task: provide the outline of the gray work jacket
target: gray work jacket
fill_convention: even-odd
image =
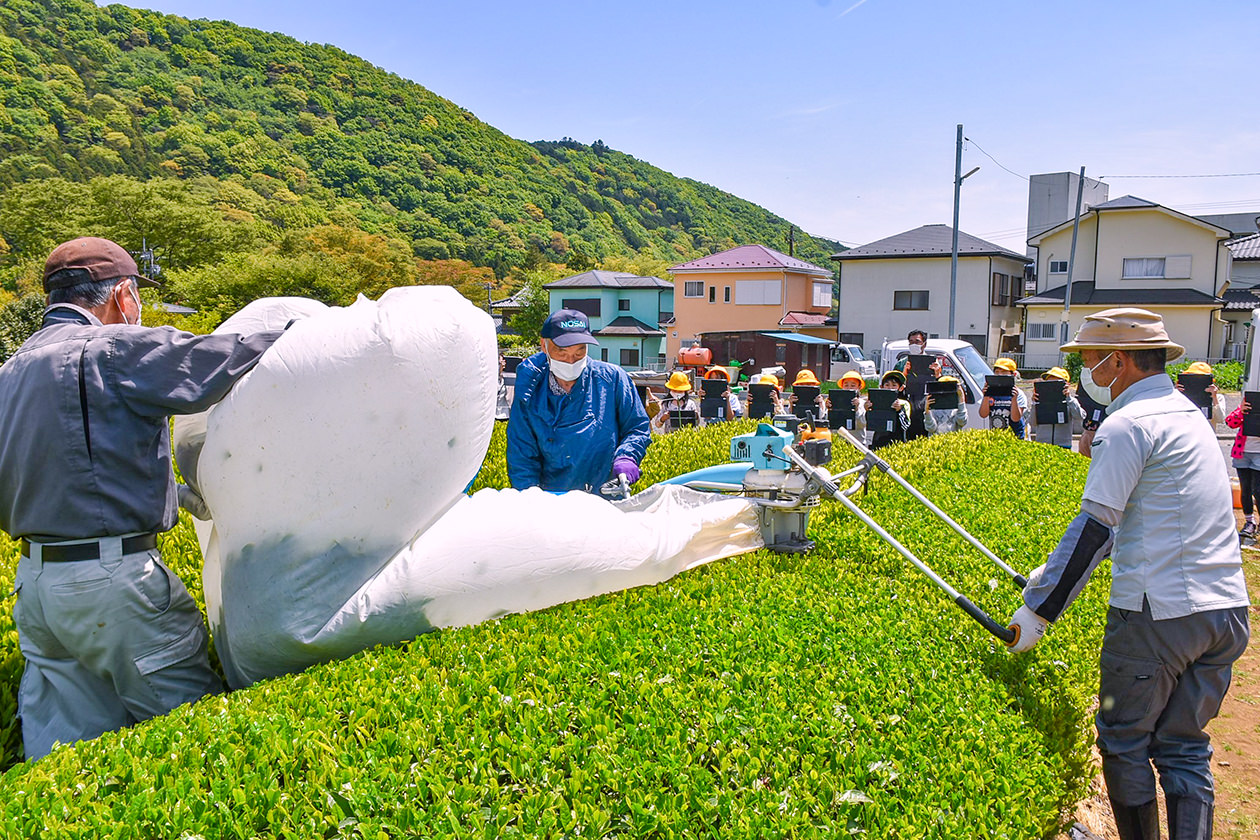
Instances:
[[[177,522],[177,500],[171,463],[168,416],[201,412],[222,399],[240,377],[247,373],[283,331],[199,336],[169,328],[102,324],[92,313],[75,306],[61,303],[46,310],[42,327],[0,368],[0,527],[12,536],[45,542],[167,531]]]

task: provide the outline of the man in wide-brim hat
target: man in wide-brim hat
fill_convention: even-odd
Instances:
[[[1033,572],[1011,626],[1018,629],[1013,651],[1029,650],[1082,589],[1096,565],[1109,554],[1113,560],[1110,605],[1100,660],[1101,674],[1097,728],[1105,778],[1121,840],[1160,837],[1153,761],[1166,797],[1170,836],[1179,840],[1211,837],[1214,790],[1210,769],[1211,745],[1203,727],[1216,715],[1230,682],[1232,663],[1244,652],[1249,636],[1248,605],[1227,471],[1214,433],[1197,407],[1175,388],[1164,367],[1185,350],[1170,339],[1159,314],[1124,307],[1088,315],[1074,339],[1061,348],[1082,353],[1081,385],[1097,402],[1109,406],[1107,420],[1097,431],[1080,510],[1045,565]]]

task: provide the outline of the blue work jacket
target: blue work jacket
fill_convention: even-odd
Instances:
[[[624,456],[640,463],[650,440],[649,419],[634,386],[625,372],[615,365],[591,359],[569,393],[552,394],[548,357],[542,351],[522,361],[517,367],[515,393],[508,424],[506,459],[510,483],[516,490],[536,486],[549,491],[587,490],[595,493],[610,478],[613,459]]]

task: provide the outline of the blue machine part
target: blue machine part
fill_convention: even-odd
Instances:
[[[659,483],[670,484],[689,484],[693,482],[719,483],[737,485],[742,484],[745,475],[752,465],[747,462],[721,464],[703,468],[665,480]]]
[[[794,434],[765,423],[760,423],[753,434],[734,436],[731,441],[730,456],[733,461],[751,461],[753,468],[761,470],[787,470],[791,463],[782,450],[794,442]]]

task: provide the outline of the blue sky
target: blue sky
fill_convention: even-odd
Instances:
[[[135,4],[193,18],[219,19],[343,48],[451,100],[507,134],[525,140],[572,138],[588,143],[597,139],[680,176],[698,179],[762,205],[814,233],[857,245],[930,223],[951,223],[956,124],[965,125],[964,170],[981,167],[963,186],[960,229],[1022,253],[1029,174],[1085,169],[1089,177],[1107,176],[1112,199],[1130,193],[1193,214],[1260,211],[1260,177],[1132,179],[1119,176],[1260,173],[1260,123],[1255,95],[1254,0],[1191,3],[1065,0],[1055,3],[918,0],[635,0],[631,2],[424,0],[152,0]]]

